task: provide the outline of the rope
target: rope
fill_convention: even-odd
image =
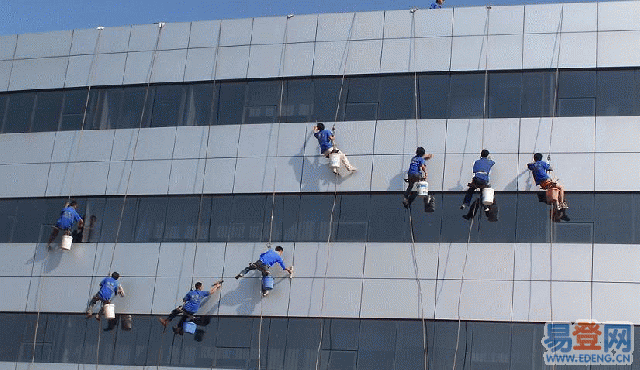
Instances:
[[[279,142],[280,130],[280,122],[273,122],[271,126],[269,138],[267,144],[267,154],[265,162],[265,168],[262,182],[263,186],[266,178],[269,153],[268,153],[270,146],[273,132],[273,128],[276,124],[278,127],[276,141],[276,156],[273,157],[275,162],[273,180],[271,212],[270,217],[269,237],[267,246],[270,250],[272,242],[275,205],[276,182],[278,165],[277,150],[277,146]],[[278,77],[281,74],[288,37],[287,36],[288,22],[291,17],[287,17],[285,24],[279,67],[278,72]],[[258,370],[261,368],[261,338],[263,322],[263,305],[261,301],[260,306],[260,316],[258,338]],[[277,113],[278,117],[281,116],[284,93],[284,78],[281,82],[281,88]]]
[[[337,202],[337,180],[338,174],[335,172],[334,193],[333,202],[330,214],[329,227],[329,233],[327,239],[327,250],[326,263],[323,277],[322,294],[321,299],[320,316],[321,316],[324,309],[325,299],[325,294],[326,282],[330,258],[331,238],[335,207]],[[341,86],[339,92],[337,106],[334,118],[334,132],[335,130],[335,122],[337,122],[341,99],[343,91],[346,72],[346,67],[348,59],[353,28],[355,23],[356,13],[354,12],[343,54],[343,59],[341,60],[343,72],[342,70]],[[320,336],[316,356],[315,369],[318,370],[320,365],[320,352],[324,334],[324,320],[320,327]],[[337,147],[335,142],[333,147]]]

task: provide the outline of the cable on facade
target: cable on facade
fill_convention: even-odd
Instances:
[[[333,196],[333,202],[330,214],[329,227],[329,231],[327,239],[327,252],[325,268],[323,278],[321,301],[319,315],[321,318],[324,309],[326,281],[327,277],[328,269],[330,262],[330,255],[332,228],[335,208],[337,201],[337,181],[338,173],[335,173],[334,189]],[[348,36],[343,53],[342,62],[342,73],[341,84],[338,97],[337,106],[334,117],[334,126],[333,131],[335,131],[335,121],[337,123],[341,99],[343,93],[346,71],[350,48],[350,43],[357,13],[354,12],[349,30]],[[319,343],[317,349],[315,365],[315,369],[318,370],[320,365],[320,352],[324,334],[324,320],[322,320],[320,326]],[[338,146],[334,143],[334,148]]]

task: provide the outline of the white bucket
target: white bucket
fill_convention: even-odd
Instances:
[[[330,163],[330,167],[336,169],[340,168],[340,157],[338,153],[332,153],[329,155]]]
[[[419,181],[415,183],[415,187],[419,196],[427,196],[428,194],[428,182],[426,181]]]
[[[66,250],[70,250],[72,245],[72,240],[73,240],[72,236],[68,235],[64,235],[63,234],[61,243],[60,245],[61,249]]]
[[[105,318],[111,320],[111,319],[115,319],[115,309],[114,304],[108,303],[110,304],[104,304],[103,309]]]
[[[493,204],[494,202],[494,189],[490,188],[485,188],[483,189],[482,190],[482,201],[483,205],[488,206]]]

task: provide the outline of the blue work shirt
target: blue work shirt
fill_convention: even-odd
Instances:
[[[56,223],[56,227],[66,230],[71,229],[74,223],[78,221],[83,220],[82,219],[75,209],[76,208],[71,207],[67,207],[62,210],[59,218]]]
[[[531,170],[532,174],[537,185],[551,177],[546,173],[552,169],[549,164],[541,160],[533,163],[529,163],[527,166],[529,170]]]
[[[314,135],[318,140],[320,146],[321,154],[322,154],[328,149],[332,147],[333,147],[330,137],[333,135],[331,131],[327,129],[314,133]]]
[[[184,310],[192,313],[196,313],[200,307],[201,304],[204,298],[208,297],[211,294],[207,291],[197,290],[192,290],[187,293],[183,299],[185,302],[183,306]]]
[[[107,277],[102,280],[100,284],[100,289],[98,294],[103,300],[108,301],[113,297],[119,286],[119,284],[116,280],[111,277]]]
[[[482,157],[478,160],[476,160],[473,167],[474,177],[487,183],[489,183],[489,173],[492,167],[495,163],[494,161],[489,159],[485,157]]]
[[[435,1],[433,4],[432,2],[429,9],[441,9],[442,7],[442,6],[438,4]]]
[[[414,156],[411,161],[408,172],[409,175],[416,175],[420,176],[421,174],[421,170],[422,166],[426,164],[426,160],[421,156]]]
[[[268,250],[260,255],[260,259],[262,263],[270,267],[277,263],[281,266],[283,270],[286,269],[285,265],[282,258],[281,257],[276,251],[272,250]]]

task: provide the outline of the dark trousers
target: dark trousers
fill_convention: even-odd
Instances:
[[[414,201],[417,196],[417,192],[416,191],[412,191],[415,183],[421,180],[421,177],[418,175],[413,175],[413,174],[408,176],[408,186],[405,192],[404,193],[404,198],[408,200],[409,205]]]
[[[469,184],[468,183],[469,187],[466,192],[463,202],[463,204],[468,206],[470,203],[474,193],[476,189],[481,189],[487,187],[488,187],[488,183],[486,181],[478,179],[475,176]]]
[[[99,293],[96,293],[92,298],[90,301],[87,309],[87,313],[91,313],[92,315],[95,305],[99,302],[101,302],[103,306],[106,304],[107,304],[111,302],[108,300],[104,300],[100,297]]]
[[[241,274],[244,275],[250,271],[253,270],[257,270],[261,271],[263,277],[269,275],[268,266],[264,265],[261,260],[257,260],[256,262],[252,263],[251,263],[241,271]]]
[[[167,318],[169,322],[179,315],[182,314],[181,318],[178,324],[178,328],[181,329],[184,322],[188,320],[189,319],[193,319],[195,312],[192,312],[184,310],[182,306],[181,306],[174,309]]]

